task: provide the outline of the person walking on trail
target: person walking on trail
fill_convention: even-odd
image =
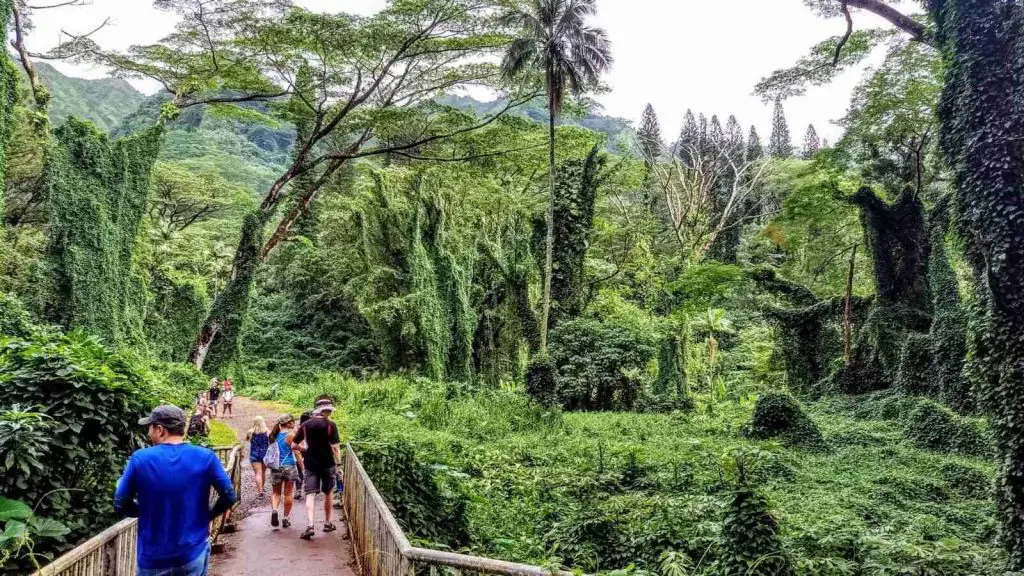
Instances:
[[[233,403],[234,393],[233,384],[230,379],[225,379],[223,384],[222,401],[223,402],[222,415],[229,417],[233,417],[232,405]]]
[[[212,409],[214,419],[217,415],[217,406],[220,393],[220,389],[216,378],[212,378],[210,382],[210,387],[208,393],[209,403]]]
[[[333,532],[336,528],[332,521],[332,494],[336,486],[337,466],[340,461],[340,439],[337,427],[329,418],[335,409],[330,399],[322,399],[317,402],[312,418],[299,428],[293,440],[293,445],[296,449],[302,442],[306,443],[303,484],[308,524],[306,529],[300,537],[306,540],[312,539],[314,532],[316,494],[324,493],[324,512],[325,518],[323,533]]]
[[[266,455],[269,445],[269,431],[264,419],[262,416],[256,416],[253,420],[250,428],[246,435],[246,439],[250,445],[250,451],[249,460],[254,472],[257,494],[257,498],[262,499],[264,496],[266,477],[266,467],[263,461]]]
[[[271,463],[272,504],[271,525],[276,528],[280,525],[284,528],[289,528],[291,524],[290,515],[293,504],[294,481],[298,478],[297,464],[301,456],[297,456],[297,452],[293,447],[293,440],[295,433],[295,421],[293,416],[287,413],[278,418],[277,422],[270,434],[270,439],[276,444],[277,462]],[[279,514],[279,508],[283,508],[283,521]]]
[[[137,518],[137,576],[207,576],[209,567],[209,525],[212,519],[228,511],[237,500],[231,481],[217,456],[211,450],[184,442],[185,412],[175,406],[165,405],[155,408],[149,416],[140,420],[139,424],[147,427],[147,435],[153,446],[136,451],[132,454],[116,487],[114,498],[114,510],[124,516]],[[216,490],[218,497],[211,509],[209,502],[211,489]]]

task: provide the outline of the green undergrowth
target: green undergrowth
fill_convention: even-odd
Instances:
[[[211,420],[209,427],[209,441],[210,445],[215,447],[235,445],[239,440],[231,426],[224,422],[219,420]]]
[[[468,534],[412,534],[419,543],[502,559],[545,565],[559,564],[596,573],[627,567],[659,572],[667,551],[686,555],[694,565],[686,574],[712,574],[723,542],[723,523],[734,494],[729,464],[742,458],[748,483],[766,498],[796,575],[866,574],[996,574],[1001,561],[990,489],[995,467],[985,458],[960,451],[926,448],[907,435],[908,421],[918,408],[919,400],[878,397],[837,397],[803,407],[808,419],[818,426],[826,451],[776,440],[756,440],[745,436],[755,410],[755,399],[698,406],[694,412],[665,414],[609,413],[564,413],[532,403],[520,390],[503,389],[481,392],[419,379],[392,378],[362,383],[326,373],[293,380],[250,374],[243,394],[306,409],[321,392],[333,395],[339,405],[338,419],[344,437],[369,454],[415,454],[418,475],[429,465],[438,488],[425,495],[422,490],[383,489],[389,502],[436,503],[450,514],[453,502],[462,507]],[[418,523],[399,518],[407,527]]]

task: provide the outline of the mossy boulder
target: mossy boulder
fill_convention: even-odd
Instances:
[[[993,479],[980,467],[973,465],[957,462],[949,462],[941,465],[940,472],[942,478],[950,490],[963,497],[977,499],[986,499],[991,498],[993,490]]]
[[[756,439],[778,438],[789,444],[820,448],[824,447],[825,443],[818,427],[806,414],[800,404],[791,394],[784,392],[767,392],[759,396],[751,421],[744,429],[744,435]]]
[[[928,399],[920,399],[917,404],[905,417],[905,427],[908,438],[921,448],[943,452],[958,453],[979,456],[987,456],[993,453],[990,439],[977,423],[961,417],[947,407]]]

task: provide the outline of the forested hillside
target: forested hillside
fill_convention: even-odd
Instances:
[[[750,89],[774,110],[772,126],[753,126],[730,110],[696,110],[668,119],[648,104],[638,124],[600,114],[590,101],[614,65],[615,45],[589,21],[600,1],[392,0],[377,14],[324,13],[262,0],[171,0],[158,3],[180,22],[169,37],[119,52],[82,37],[46,56],[103,65],[163,87],[145,98],[121,80],[73,80],[34,60],[31,50],[5,53],[0,111],[4,181],[0,270],[0,572],[22,573],[114,522],[109,493],[129,453],[144,441],[137,419],[159,402],[189,405],[211,377],[233,378],[240,394],[300,414],[322,393],[334,398],[339,426],[416,545],[550,567],[623,576],[1017,576],[1024,573],[1024,242],[1020,199],[1024,190],[1024,35],[1024,4],[1011,0],[932,0],[919,7],[861,0],[804,2],[821,20],[821,44]],[[809,87],[830,84],[873,54],[880,63],[864,72],[841,120],[842,138],[829,145],[812,126],[790,126],[786,112]],[[19,31],[11,11],[32,8],[0,1],[0,15]],[[490,103],[469,97],[482,85],[496,94]]]
[[[85,79],[66,76],[44,62],[37,64],[39,74],[51,95],[52,101],[49,111],[51,120],[58,123],[71,116],[87,119],[106,132],[114,130],[131,113],[141,105],[145,97],[123,79]]]

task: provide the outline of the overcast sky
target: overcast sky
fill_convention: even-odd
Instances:
[[[599,13],[593,23],[608,30],[616,63],[606,80],[612,91],[597,98],[606,114],[638,121],[645,105],[651,103],[659,115],[665,140],[674,140],[687,109],[724,118],[734,113],[743,125],[754,124],[766,140],[771,126],[771,107],[751,94],[756,81],[773,70],[791,65],[812,45],[844,30],[842,20],[825,21],[816,17],[798,0],[599,0]],[[78,33],[90,30],[109,16],[112,23],[93,37],[102,47],[119,48],[155,41],[173,29],[174,16],[152,9],[150,0],[91,0],[91,5],[40,11],[35,17],[35,29],[29,37],[30,49],[39,52],[56,44],[62,29]],[[863,72],[857,69],[826,88],[811,89],[806,96],[785,103],[794,143],[800,145],[808,123],[814,123],[820,135],[835,140],[841,131],[831,123],[844,115],[852,90]],[[385,0],[297,0],[311,9],[371,13],[383,6]],[[102,76],[104,72],[57,63],[57,67],[72,75],[91,77]],[[857,14],[858,27],[878,24],[871,15]],[[151,86],[137,84],[143,91],[153,91]]]

